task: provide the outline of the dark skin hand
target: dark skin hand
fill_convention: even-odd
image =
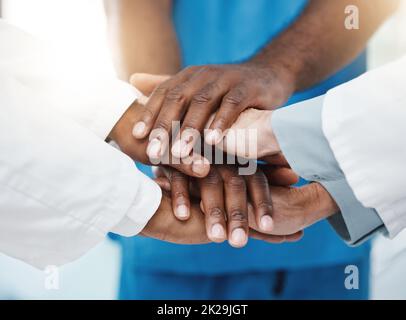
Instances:
[[[178,219],[173,215],[171,205],[171,199],[164,191],[160,206],[141,233],[144,236],[178,244],[203,244],[211,242],[207,236],[205,224],[205,217],[199,206],[196,202],[191,202],[191,213],[190,218],[186,221],[182,221]],[[274,239],[285,239],[285,237],[278,237],[263,234],[253,229],[249,229],[249,236],[252,238],[272,243],[277,242],[281,242],[281,240],[277,241]]]
[[[207,236],[212,242],[222,242],[227,239],[232,247],[242,247],[247,244],[250,227],[263,235],[272,233],[273,227],[271,196],[268,179],[272,180],[275,185],[287,185],[297,183],[298,177],[290,169],[281,167],[275,168],[266,167],[265,170],[258,170],[253,176],[240,176],[237,167],[224,165],[211,166],[209,175],[202,179],[193,179],[175,170],[167,168],[158,172],[157,182],[165,189],[171,192],[173,211],[178,219],[185,220],[189,219],[192,199],[200,202],[201,209],[205,214],[205,220]],[[268,242],[278,243],[286,241],[297,241],[301,236],[300,229],[299,231],[289,235],[269,236]],[[249,220],[249,202],[252,215]]]
[[[134,102],[128,109],[109,134],[109,139],[110,139],[116,142],[122,151],[136,161],[146,164],[156,164],[162,160],[168,161],[165,163],[190,176],[203,177],[207,175],[209,171],[210,165],[205,158],[197,154],[193,154],[187,159],[178,159],[169,154],[165,154],[158,159],[148,157],[147,152],[149,138],[141,139],[135,139],[132,134],[134,124],[140,119],[144,106],[138,102]]]
[[[141,121],[136,124],[134,131],[134,136],[139,139],[144,138],[154,129],[161,129],[170,132],[172,121],[182,120],[180,139],[173,146],[171,150],[174,155],[181,158],[186,157],[191,151],[213,112],[217,111],[216,115],[209,128],[211,132],[205,136],[205,142],[212,145],[216,144],[221,141],[222,133],[232,125],[242,111],[250,107],[261,108],[275,108],[283,104],[291,94],[293,89],[288,75],[282,70],[278,70],[276,67],[258,63],[246,63],[239,65],[205,66],[199,67],[189,67],[158,86],[153,93],[146,106]],[[165,152],[168,148],[168,144],[161,140],[161,152]]]
[[[171,204],[171,199],[168,195],[164,193],[161,202],[160,206],[141,233],[144,236],[170,242],[181,244],[202,244],[210,242],[206,234],[204,218],[204,215],[201,211],[198,204],[193,204],[190,208],[192,213],[187,221],[181,221],[173,216]]]
[[[255,198],[249,198],[248,204],[241,204],[241,193],[231,193],[208,190],[201,187],[201,182],[197,189],[196,184],[189,185],[188,177],[178,172],[174,182],[171,176],[167,174],[156,179],[165,190],[172,192],[172,206],[176,206],[177,200],[173,195],[182,196],[182,202],[187,201],[199,199],[201,209],[204,213],[206,237],[214,242],[223,242],[225,238],[214,235],[210,231],[214,225],[219,224],[228,228],[227,212],[227,204],[238,209],[237,228],[250,229],[250,234],[255,230],[255,237],[259,239],[267,237],[266,241],[271,243],[294,242],[300,240],[304,229],[323,219],[330,217],[339,211],[338,206],[326,190],[319,183],[314,183],[301,187],[292,187],[272,185],[264,189],[262,177],[256,183],[256,188],[268,190],[268,195],[258,189],[249,188],[261,193]],[[295,175],[285,171],[270,169],[265,173],[268,179],[273,179],[284,184],[289,180],[293,181]],[[272,230],[266,235],[258,217],[270,214],[272,219]],[[230,244],[235,247],[242,247],[245,243],[234,243],[229,235]],[[271,202],[270,213],[267,208]],[[192,204],[192,216],[194,208]],[[224,186],[219,182],[220,187]]]
[[[198,132],[202,132],[211,114],[216,111],[216,116],[210,127],[211,131],[204,137],[207,144],[216,144],[221,140],[224,131],[232,125],[240,113],[248,108],[273,109],[285,103],[293,92],[303,90],[319,82],[346,65],[363,50],[368,39],[380,25],[396,8],[398,0],[354,0],[351,4],[357,6],[362,17],[360,30],[347,30],[344,26],[344,10],[348,3],[343,0],[328,1],[322,0],[312,0],[297,21],[261,50],[259,54],[244,63],[229,65],[193,66],[181,71],[173,77],[158,86],[147,105],[140,122],[135,127],[134,136],[143,139],[154,129],[162,129],[170,133],[172,121],[182,121],[180,134],[171,148],[171,152],[177,157],[187,157],[198,138]],[[162,154],[169,148],[167,141],[162,141],[159,136],[153,142]]]

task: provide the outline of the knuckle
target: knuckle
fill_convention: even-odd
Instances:
[[[231,188],[235,190],[245,190],[246,187],[244,179],[238,176],[231,176],[226,182],[227,185]]]
[[[158,88],[157,86],[153,92],[153,95],[158,96],[165,96],[168,90],[168,88],[167,87],[163,85],[159,85]]]
[[[216,185],[221,183],[222,181],[222,180],[219,175],[215,170],[210,170],[209,174],[205,177],[203,182],[208,185]]]
[[[181,173],[179,172],[174,172],[172,175],[171,180],[174,182],[179,183],[183,183],[187,181],[186,177]]]
[[[170,131],[170,124],[168,122],[163,119],[158,119],[155,126],[156,129],[162,129],[166,131]]]
[[[231,220],[238,222],[244,223],[248,221],[248,217],[247,216],[243,211],[236,209],[231,211],[230,216]]]
[[[251,182],[255,187],[259,187],[261,188],[269,186],[265,175],[261,172],[256,172],[255,174],[249,177],[249,180],[251,180]]]
[[[254,203],[255,208],[262,211],[267,212],[269,213],[272,209],[272,203],[269,201],[265,200],[261,200]]]
[[[177,86],[167,92],[166,99],[169,102],[182,103],[186,100],[186,96],[184,92],[184,87],[180,85]]]
[[[224,102],[230,105],[235,106],[240,105],[243,101],[245,96],[243,91],[241,88],[237,88],[232,91],[224,98]]]
[[[193,103],[198,104],[205,104],[211,101],[211,95],[206,91],[201,91],[193,96],[192,101]]]
[[[218,219],[224,217],[224,213],[223,210],[222,210],[218,207],[214,207],[209,210],[209,215],[210,217]]]
[[[178,199],[180,198],[184,198],[183,199],[188,197],[188,194],[187,196],[186,192],[178,190],[174,192],[173,196]]]
[[[224,102],[232,106],[237,106],[241,104],[242,102],[242,97],[236,96],[234,95],[230,95],[230,96],[225,97]]]

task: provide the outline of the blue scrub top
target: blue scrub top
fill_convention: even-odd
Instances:
[[[251,239],[244,249],[232,249],[227,243],[192,246],[185,245],[181,246],[141,237],[122,239],[124,263],[132,264],[133,270],[211,274],[251,271],[268,271],[278,269],[292,269],[332,265],[354,261],[369,254],[369,244],[354,248],[348,248],[327,223],[323,221],[306,230],[304,238],[300,242],[278,245],[273,245]],[[306,0],[175,0],[173,11],[174,23],[180,44],[184,66],[193,65],[229,63],[245,60],[251,57],[295,20],[307,4]],[[307,91],[295,94],[290,100],[288,104],[325,93],[330,88],[354,78],[366,70],[366,57],[363,53],[358,59],[338,73],[322,83]],[[150,168],[140,165],[143,171],[150,174]]]

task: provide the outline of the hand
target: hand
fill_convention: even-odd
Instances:
[[[326,190],[319,183],[313,183],[299,188],[289,187],[281,187],[271,186],[270,189],[272,202],[273,206],[272,215],[274,226],[271,234],[278,235],[285,235],[294,234],[308,227],[313,224],[338,212],[339,208],[333,199]],[[251,217],[250,222],[257,222],[253,218],[255,214],[254,207],[250,206],[249,213]],[[258,225],[251,224],[251,227],[257,230],[259,229]]]
[[[194,203],[190,208],[191,212],[190,218],[186,221],[181,221],[175,218],[172,212],[171,201],[170,197],[168,195],[164,194],[161,201],[161,204],[157,211],[140,234],[148,237],[179,244],[202,244],[210,242],[206,234],[204,216],[199,207],[199,205]]]
[[[249,230],[248,213],[248,201],[251,201],[254,208],[254,215],[250,218],[257,220],[253,225],[258,226],[256,236],[269,242],[278,243],[285,241],[295,241],[300,238],[300,234],[293,235],[288,237],[277,237],[264,234],[271,233],[273,227],[272,216],[272,206],[268,184],[268,179],[282,185],[288,185],[296,183],[298,178],[292,171],[285,168],[272,169],[268,167],[266,171],[258,170],[253,176],[239,176],[236,166],[212,166],[209,175],[202,179],[191,179],[183,174],[174,170],[168,169],[159,172],[157,181],[162,187],[171,192],[173,211],[178,219],[185,220],[189,218],[191,198],[199,199],[202,210],[205,214],[207,237],[214,242],[224,242],[227,238],[233,247],[242,247],[247,244],[249,231],[253,235],[253,230]]]
[[[141,118],[144,106],[136,101],[129,108],[115,126],[109,135],[109,138],[115,141],[123,152],[136,161],[146,164],[155,164],[163,162],[168,165],[172,166],[190,176],[204,177],[208,174],[210,166],[209,162],[202,156],[198,154],[191,154],[189,158],[182,159],[178,159],[169,154],[166,154],[157,159],[151,159],[147,154],[148,138],[142,139],[135,139],[132,134],[134,124]]]
[[[237,119],[232,125],[230,129],[226,132],[222,142],[217,144],[216,147],[223,150],[226,153],[249,159],[264,159],[276,156],[281,152],[280,147],[272,129],[271,122],[273,111],[267,110],[260,110],[251,108],[242,112]],[[208,126],[210,124],[211,118],[208,123]]]
[[[216,144],[222,139],[222,132],[229,128],[235,121],[241,112],[251,107],[263,109],[272,109],[283,104],[293,91],[289,78],[282,70],[259,63],[246,63],[237,65],[222,65],[195,67],[189,67],[161,84],[157,87],[146,105],[141,121],[137,123],[134,132],[136,138],[143,139],[154,129],[163,129],[169,134],[171,130],[172,122],[183,120],[179,136],[171,149],[173,154],[180,158],[187,156],[191,151],[210,116],[213,112],[218,111],[210,126],[211,132],[204,139],[209,144]],[[158,135],[156,138],[162,153],[169,147],[167,142],[161,141]],[[137,86],[136,80],[131,82]]]

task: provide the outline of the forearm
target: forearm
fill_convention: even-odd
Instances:
[[[383,225],[382,221],[374,209],[364,206],[356,197],[338,163],[322,130],[322,113],[324,97],[318,97],[292,106],[275,111],[272,117],[272,127],[280,149],[295,172],[307,180],[317,182],[324,187],[340,209],[338,214],[330,217],[329,221],[341,237],[349,244],[359,244],[381,229]],[[355,158],[351,157],[352,163]]]
[[[142,0],[104,0],[105,7],[108,25],[108,31],[112,48],[113,56],[116,68],[120,77],[127,81],[132,73],[141,72],[157,74],[175,74],[180,68],[180,57],[178,45],[175,32],[172,24],[171,13],[171,9],[172,5],[171,0],[158,1]]]
[[[268,64],[288,77],[292,85],[292,92],[305,89],[319,82],[340,69],[361,53],[368,40],[384,20],[396,9],[398,0],[355,0],[350,3],[358,8],[360,20],[359,29],[349,30],[345,28],[345,8],[348,4],[347,1],[341,0],[328,1],[322,0],[312,0],[297,21],[258,54],[253,60],[255,62]]]

